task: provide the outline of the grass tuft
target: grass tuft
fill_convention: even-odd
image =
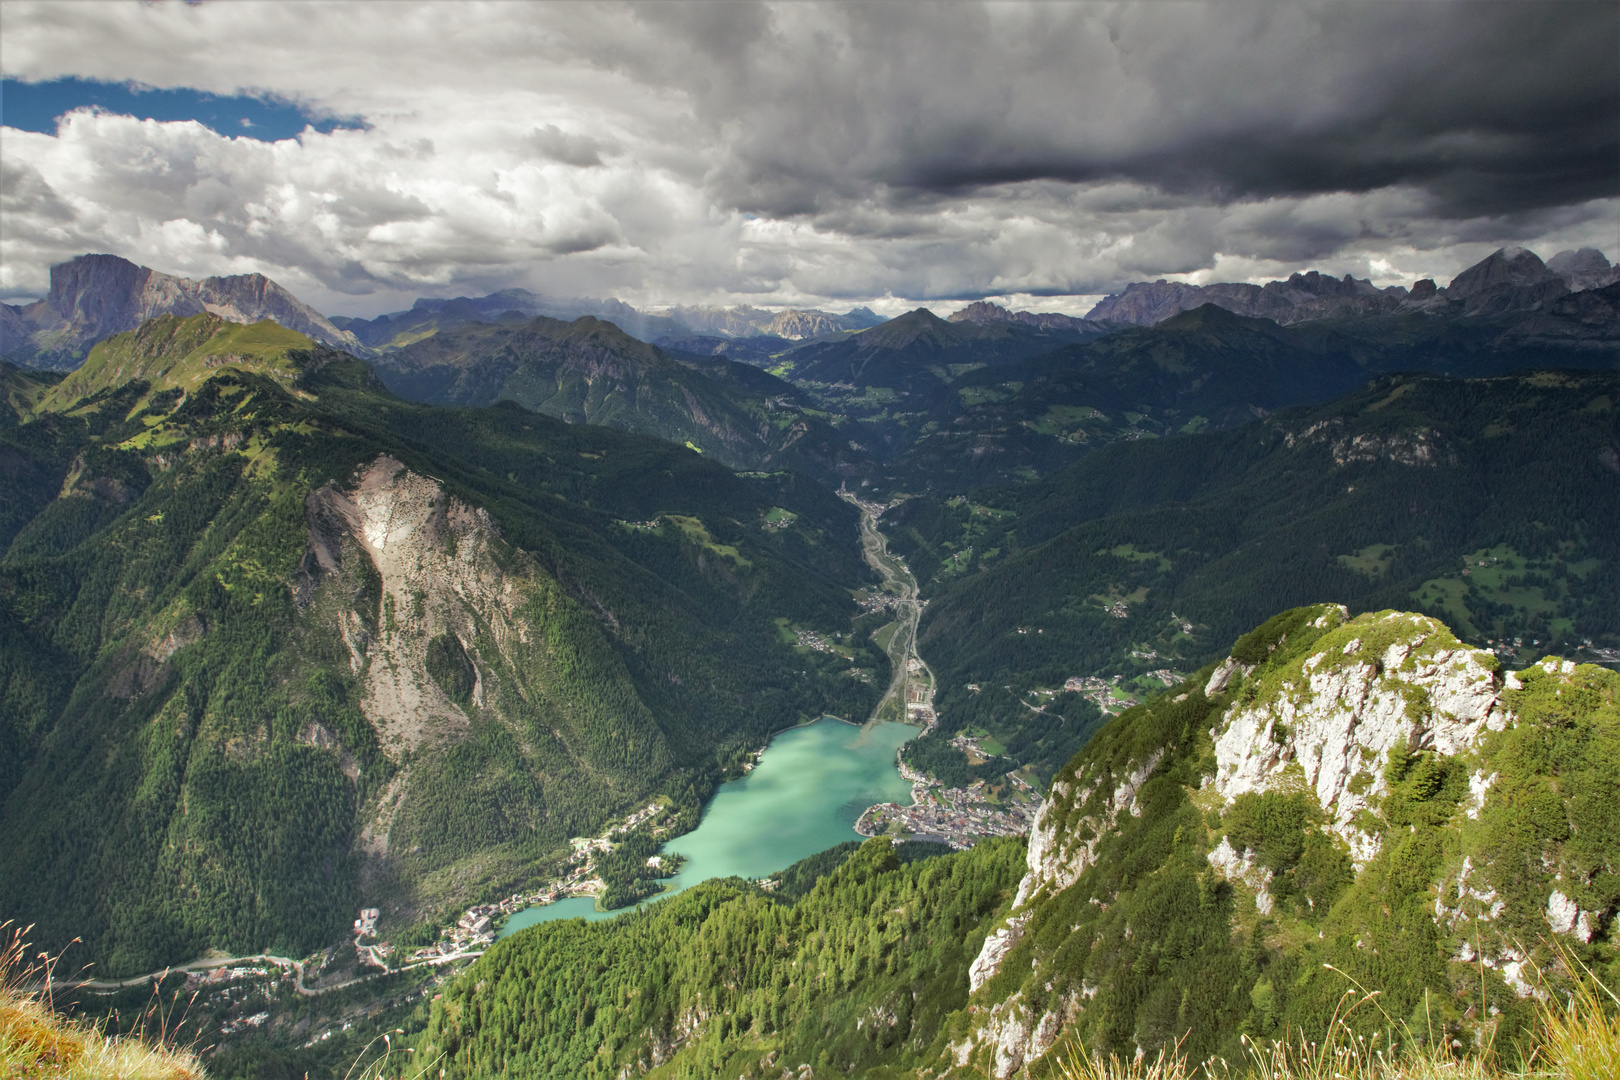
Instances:
[[[165,1040],[167,1013],[160,1007],[145,1014],[161,1027],[155,1036],[148,1033],[146,1018],[134,1034],[119,1036],[108,1035],[103,1024],[86,1024],[61,1015],[52,1008],[50,989],[55,960],[42,953],[30,959],[24,938],[29,928],[12,927],[9,938],[0,943],[0,1076],[10,1080],[31,1080],[48,1077],[54,1080],[204,1080],[206,1073],[192,1050],[171,1045]],[[0,922],[0,934],[12,924]]]
[[[1617,1080],[1620,1076],[1620,999],[1583,963],[1554,942],[1573,987],[1561,1005],[1550,995],[1541,1001],[1535,1047],[1523,1070],[1501,1069],[1487,1039],[1482,1052],[1455,1056],[1431,1040],[1393,1037],[1393,1023],[1381,1047],[1350,1029],[1349,1017],[1366,1007],[1378,1008],[1378,993],[1357,986],[1342,997],[1324,1042],[1307,1041],[1303,1036],[1278,1040],[1243,1040],[1247,1059],[1234,1064],[1221,1059],[1189,1064],[1176,1048],[1151,1057],[1091,1056],[1077,1043],[1058,1056],[1056,1074],[1063,1080],[1554,1080]]]

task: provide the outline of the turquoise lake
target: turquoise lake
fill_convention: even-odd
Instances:
[[[669,895],[711,878],[733,876],[757,880],[844,841],[860,839],[853,826],[867,806],[886,801],[909,802],[910,786],[895,768],[895,753],[901,745],[918,734],[918,727],[888,722],[864,729],[829,717],[775,735],[756,768],[743,778],[721,785],[707,807],[697,829],[664,844],[663,852],[684,855],[688,862],[671,882]],[[598,912],[590,898],[576,898],[529,908],[512,916],[500,932],[502,937],[537,923],[569,918],[604,919],[623,912]]]

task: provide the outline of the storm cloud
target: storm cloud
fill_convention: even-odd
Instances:
[[[314,115],[359,116],[367,126],[270,143],[221,136],[203,126],[76,112],[53,135],[5,131],[1,291],[13,297],[40,290],[50,261],[99,248],[183,274],[263,270],[327,310],[369,314],[417,295],[521,285],[566,295],[615,294],[637,303],[736,302],[795,305],[1043,296],[1061,310],[1145,277],[1256,281],[1310,267],[1391,282],[1449,276],[1504,242],[1537,247],[1620,246],[1620,16],[1612,3],[1151,3],[1115,4],[365,4],[9,4],[0,70],[31,81],[69,76],[281,96]]]

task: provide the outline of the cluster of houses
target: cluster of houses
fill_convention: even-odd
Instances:
[[[873,592],[863,598],[857,597],[857,604],[864,613],[871,613],[885,611],[892,609],[898,599],[889,593]]]
[[[816,630],[799,630],[797,634],[796,645],[832,655],[837,650]]]
[[[189,972],[186,977],[186,992],[193,992],[210,987],[214,987],[235,981],[251,979],[258,980],[283,973],[280,967],[248,966],[220,967],[205,972],[199,971]]]
[[[251,1016],[243,1017],[227,1022],[219,1029],[222,1034],[228,1035],[259,1028],[269,1019],[270,1015],[269,1011],[262,1011]]]
[[[928,787],[925,780],[909,770],[903,770],[913,781],[913,805],[904,807],[894,803],[884,803],[868,808],[857,823],[856,832],[864,836],[877,836],[897,829],[917,839],[942,841],[959,850],[970,847],[982,837],[1028,834],[1042,801],[1032,787],[1013,773],[1007,778],[1019,794],[1000,808],[988,804],[988,786],[982,779],[966,788]]]
[[[1119,675],[1107,680],[1094,676],[1073,676],[1067,679],[1064,685],[1064,690],[1077,693],[1091,701],[1106,715],[1116,715],[1137,702],[1133,699],[1118,692],[1117,686]]]

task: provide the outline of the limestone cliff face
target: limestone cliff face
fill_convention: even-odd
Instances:
[[[1459,645],[1442,624],[1423,616],[1392,612],[1329,635],[1307,658],[1277,676],[1274,690],[1255,702],[1231,707],[1214,737],[1217,770],[1210,786],[1227,804],[1243,793],[1285,789],[1301,781],[1313,792],[1334,833],[1344,841],[1359,868],[1378,852],[1380,834],[1360,824],[1389,791],[1383,771],[1391,751],[1430,750],[1450,758],[1474,748],[1484,730],[1503,731],[1509,720],[1492,654]]]
[[[211,277],[196,281],[158,272],[110,254],[83,255],[52,267],[50,295],[32,304],[10,310],[1,326],[0,353],[11,359],[57,367],[72,367],[94,344],[117,333],[136,329],[143,321],[165,313],[185,317],[208,312],[235,322],[248,323],[269,319],[326,344],[362,355],[368,351],[353,334],[343,331],[278,284],[260,274]]]
[[[449,496],[438,482],[384,454],[359,470],[350,486],[325,485],[306,500],[311,536],[296,594],[312,619],[335,624],[364,692],[360,705],[386,755],[402,768],[379,802],[361,840],[371,854],[388,854],[393,816],[411,797],[413,773],[448,752],[479,721],[495,722],[511,732],[535,763],[570,761],[589,774],[607,772],[625,752],[645,755],[649,770],[667,769],[670,753],[654,718],[633,693],[617,693],[629,680],[596,625],[525,552],[506,543],[486,511]],[[558,677],[562,671],[583,674],[612,704],[595,711]],[[350,603],[358,580],[364,602]]]
[[[951,1075],[1017,1076],[1072,1028],[1129,1053],[1129,1039],[1150,1052],[1181,1029],[1125,1004],[1158,994],[1142,970],[1190,947],[1165,940],[1166,924],[1133,941],[1133,926],[1148,926],[1169,899],[1197,886],[1191,910],[1214,911],[1227,902],[1235,942],[1258,920],[1270,920],[1307,973],[1365,952],[1428,950],[1431,973],[1458,964],[1457,985],[1480,986],[1481,973],[1509,1001],[1542,994],[1535,975],[1555,963],[1543,943],[1551,933],[1612,949],[1620,891],[1608,885],[1620,847],[1606,816],[1582,791],[1620,782],[1620,675],[1551,658],[1519,673],[1503,673],[1492,654],[1463,645],[1440,622],[1422,615],[1389,611],[1350,618],[1344,608],[1328,605],[1288,613],[1240,641],[1229,659],[1115,721],[1057,775],[1029,839],[1027,871],[1005,921],[988,936],[971,971],[967,1032],[951,1046]],[[1263,1032],[1274,991],[1269,981],[1257,993],[1250,1027]],[[1272,832],[1258,840],[1255,822],[1269,812]],[[1391,886],[1392,865],[1415,879]],[[1174,991],[1186,1016],[1191,985]],[[1297,816],[1282,826],[1279,807]]]

